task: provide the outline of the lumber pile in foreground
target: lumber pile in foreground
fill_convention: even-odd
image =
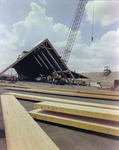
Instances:
[[[119,110],[115,110],[106,108],[90,107],[86,106],[80,106],[69,104],[60,103],[54,102],[47,102],[47,101],[45,102],[37,103],[37,109],[34,110],[29,112],[31,116],[35,119],[37,119],[51,122],[69,126],[92,131],[103,133],[115,136],[119,136]]]
[[[51,90],[39,89],[31,89],[19,88],[5,87],[4,88],[4,89],[11,90],[24,91],[28,92],[43,93],[51,94],[60,95],[70,96],[77,97],[93,98],[98,99],[114,100],[118,100],[117,101],[119,100],[119,96],[115,96],[105,95],[92,94],[78,93],[70,92],[56,91]]]
[[[32,95],[15,93],[3,93],[6,95],[13,95],[17,98],[20,98],[35,101],[40,101],[40,103],[36,103],[35,102],[34,107],[38,109],[29,112],[31,116],[35,119],[37,119],[51,122],[69,126],[92,131],[111,135],[115,136],[119,136],[119,106],[115,106],[102,104],[91,103],[87,102],[83,102],[71,100],[62,99],[46,97]],[[119,96],[113,96],[104,94],[104,95],[99,94],[85,93],[80,93],[61,91],[39,89],[35,89],[15,88],[4,88],[6,89],[31,92],[43,93],[54,94],[72,96],[101,99],[110,100],[119,100]]]
[[[46,102],[48,101],[39,103],[38,108],[51,111],[63,113],[75,115],[89,117],[101,119],[116,121],[119,121],[119,110],[108,109],[104,108],[100,108],[85,106],[78,106],[80,105],[76,106],[78,105],[67,104],[52,102]]]
[[[2,95],[1,98],[1,102],[2,106],[3,116],[5,128],[6,138],[7,146],[8,150],[40,150],[38,149],[45,150],[57,150],[59,149],[53,142],[39,126],[32,118],[27,112],[16,99],[14,96],[10,95]]]

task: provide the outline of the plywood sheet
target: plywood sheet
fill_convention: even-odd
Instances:
[[[42,149],[51,150],[58,150],[58,148],[53,142],[40,127],[32,118],[19,102],[18,102],[14,96],[10,95],[2,95],[1,98],[1,102],[2,106],[3,116],[5,128],[6,137],[7,147],[8,150],[37,150]]]
[[[42,89],[32,89],[18,88],[5,87],[5,89],[12,90],[25,91],[30,92],[45,93],[59,95],[73,96],[80,97],[90,98],[101,99],[113,100],[117,100],[118,101],[119,100],[119,96],[111,96],[103,95],[89,94],[76,93],[70,92],[55,91],[46,90]]]
[[[61,99],[49,97],[45,97],[41,96],[32,95],[17,93],[12,93],[8,92],[10,93],[2,93],[5,95],[14,95],[16,98],[29,100],[41,102],[42,101],[56,102],[70,104],[76,105],[87,106],[101,108],[111,109],[115,110],[119,110],[119,106],[110,105],[102,104],[92,103],[88,102],[76,101],[72,100],[74,99],[70,100],[66,99]],[[34,108],[38,108],[39,103],[35,103],[34,106]]]
[[[60,103],[52,102],[41,102],[40,104],[39,102],[38,108],[51,111],[59,112],[68,114],[72,114],[76,115],[89,117],[102,119],[115,121],[119,121],[119,110],[105,109],[107,108],[103,109],[105,108],[98,108],[86,106],[82,106],[69,104]]]
[[[117,122],[110,121],[91,118],[84,117],[71,115],[48,111],[40,109],[37,109],[29,112],[31,116],[35,119],[43,120],[46,121],[55,123],[69,126],[92,131],[103,133],[116,136],[119,136],[119,123]]]

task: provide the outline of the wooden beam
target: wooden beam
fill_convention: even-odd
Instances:
[[[114,92],[116,91],[112,92],[114,91],[105,91],[107,92],[103,91],[87,91],[75,89],[67,89],[61,88],[47,87],[49,88],[46,87],[47,90],[62,91],[65,92],[72,92],[76,93],[89,94],[103,95],[112,96],[119,96],[119,92]]]
[[[112,96],[103,95],[89,94],[78,93],[68,92],[59,91],[55,91],[51,90],[53,91],[41,89],[27,89],[23,88],[25,89],[21,88],[18,88],[4,87],[4,89],[12,90],[23,91],[31,92],[44,93],[50,94],[61,95],[71,96],[82,97],[89,98],[102,99],[113,100],[117,100],[118,101],[119,100],[119,96],[114,96],[116,97]]]
[[[119,96],[119,92],[115,92],[111,91],[110,92],[106,91],[107,92],[103,91],[87,91],[75,89],[71,89],[61,88],[56,88],[48,86],[42,86],[28,85],[23,85],[25,84],[21,85],[13,84],[8,84],[0,83],[0,85],[12,87],[21,87],[26,88],[30,88],[34,89],[32,88],[39,89],[39,88],[42,89],[51,90],[56,91],[71,92],[77,93],[88,94],[104,95],[111,96]]]
[[[63,113],[77,115],[89,117],[101,119],[116,121],[119,121],[119,110],[115,110],[103,108],[98,108],[86,106],[82,106],[78,105],[67,104],[52,102],[41,102],[40,104],[39,102],[38,108],[46,110],[58,112]]]
[[[10,87],[18,87],[22,88],[20,87],[24,88],[28,88],[41,89],[49,89],[51,87],[47,86],[39,86],[33,85],[19,84],[10,84],[0,83],[0,85]]]
[[[69,126],[78,128],[83,129],[89,130],[91,131],[103,133],[116,136],[119,136],[119,123],[117,122],[110,121],[97,119],[84,117],[72,115],[59,113],[55,112],[48,111],[40,109],[37,109],[29,112],[31,116],[35,119],[43,120],[46,121],[55,123]]]
[[[66,74],[64,74],[62,69],[58,63],[54,58],[45,45],[43,44],[44,47],[47,51],[47,53],[50,57],[54,63],[62,73],[62,74],[67,81],[68,83],[69,81],[69,79],[64,75]]]
[[[22,106],[16,99],[14,96],[10,95],[2,95],[1,98],[2,107],[4,123],[5,127],[6,139],[7,145],[7,149],[10,150],[37,150],[41,149],[52,150],[58,150],[58,148],[53,142],[40,127],[32,118]]]
[[[77,93],[91,94],[103,95],[112,96],[119,96],[119,92],[115,92],[111,91],[110,92],[108,91],[104,92],[106,91],[88,91],[78,90]]]
[[[87,106],[101,108],[111,109],[115,110],[119,110],[119,106],[110,105],[102,104],[92,103],[88,102],[84,102],[72,100],[65,99],[61,99],[49,97],[45,97],[41,96],[32,95],[17,93],[2,93],[5,95],[13,95],[17,98],[22,99],[36,101],[40,102],[42,101],[57,102],[61,103],[70,104],[76,105]],[[35,103],[34,106],[34,108],[38,108],[39,103]]]

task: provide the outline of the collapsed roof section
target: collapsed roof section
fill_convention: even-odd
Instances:
[[[74,78],[75,81],[75,78],[88,78],[84,76],[74,72],[70,71],[61,58],[52,45],[48,39],[46,39],[24,55],[3,71],[0,74],[1,75],[9,69],[12,68],[14,68],[18,74],[18,75],[22,75],[29,79],[30,79],[36,78],[40,76],[44,76],[53,75],[51,74],[55,71],[54,70],[58,72],[64,78],[68,81],[68,78]]]

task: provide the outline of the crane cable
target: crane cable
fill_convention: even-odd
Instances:
[[[94,0],[93,7],[93,11],[92,24],[92,34],[91,41],[93,41],[93,37],[94,27],[94,17],[95,5],[95,0]]]

